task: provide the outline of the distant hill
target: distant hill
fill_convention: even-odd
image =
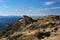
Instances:
[[[10,25],[16,21],[18,21],[16,20],[22,17],[19,16],[0,16],[0,29],[4,28],[5,26],[9,26]]]

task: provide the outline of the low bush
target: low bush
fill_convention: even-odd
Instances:
[[[43,38],[44,34],[43,32],[38,32],[37,37],[39,39]]]
[[[50,32],[38,32],[37,34],[37,38],[40,39],[44,38],[45,37],[43,36],[48,37],[50,36]]]

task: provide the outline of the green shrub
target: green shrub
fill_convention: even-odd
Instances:
[[[38,32],[37,37],[39,39],[43,38],[44,34],[43,32]]]
[[[50,32],[45,32],[45,36],[48,37],[50,36]]]
[[[43,36],[48,37],[50,36],[50,32],[38,32],[37,35],[38,40],[39,39],[43,38],[45,37]]]

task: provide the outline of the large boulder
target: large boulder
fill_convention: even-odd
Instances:
[[[23,14],[23,18],[25,25],[29,24],[34,22],[34,21],[31,17],[24,15]]]

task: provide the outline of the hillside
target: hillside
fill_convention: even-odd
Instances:
[[[11,25],[10,24],[8,28],[7,26],[4,30],[0,30],[0,40],[60,40],[60,16],[58,15],[50,15],[39,18],[32,18],[28,16],[24,15],[22,19],[18,19],[16,22]]]

